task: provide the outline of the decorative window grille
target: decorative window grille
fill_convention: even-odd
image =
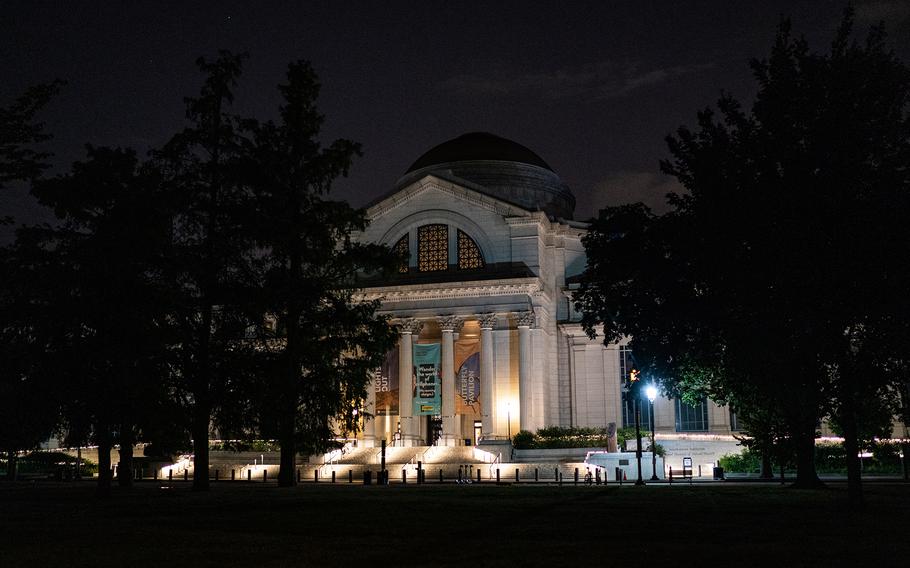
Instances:
[[[458,256],[458,269],[475,269],[484,267],[484,260],[481,251],[473,239],[463,231],[457,230],[457,236],[458,240],[457,244]]]
[[[409,234],[406,233],[394,246],[393,249],[394,253],[401,259],[398,270],[399,273],[407,273],[409,269],[409,259],[410,255],[409,242]]]
[[[676,399],[676,430],[679,432],[695,432],[708,430],[707,407],[707,400],[704,399],[693,406]]]
[[[448,269],[448,226],[444,224],[432,224],[418,227],[418,270],[421,272],[444,271]]]

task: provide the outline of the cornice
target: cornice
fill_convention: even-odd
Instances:
[[[452,282],[433,284],[392,286],[371,288],[360,291],[353,296],[356,301],[372,301],[379,300],[385,303],[392,302],[439,300],[459,298],[471,298],[519,295],[526,295],[549,300],[549,296],[544,290],[540,280],[536,278],[521,278],[486,281],[462,282]]]

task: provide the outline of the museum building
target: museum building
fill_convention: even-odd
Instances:
[[[585,427],[632,426],[633,406],[623,388],[631,366],[631,355],[624,343],[604,346],[600,340],[586,337],[570,295],[587,262],[581,240],[589,224],[573,220],[575,199],[569,188],[541,157],[518,143],[487,133],[469,133],[439,144],[418,158],[391,191],[367,207],[369,225],[357,240],[387,244],[407,259],[393,276],[369,283],[362,291],[363,299],[381,301],[381,313],[389,315],[402,331],[397,348],[388,355],[369,394],[362,442],[369,447],[384,439],[395,446],[475,445],[482,440],[506,439],[518,432],[556,425]],[[728,434],[738,426],[730,410],[707,401],[695,406],[658,397],[653,409],[657,433],[683,432]],[[644,430],[650,428],[649,404],[644,400],[641,413]]]

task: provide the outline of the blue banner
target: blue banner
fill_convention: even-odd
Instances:
[[[416,388],[413,400],[413,415],[437,415],[441,413],[440,343],[431,344],[417,344],[413,346],[413,359]]]

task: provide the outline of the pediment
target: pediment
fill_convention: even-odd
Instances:
[[[496,213],[504,217],[533,217],[535,213],[515,205],[488,195],[479,190],[475,185],[468,181],[457,178],[450,179],[436,174],[429,174],[379,199],[367,207],[367,217],[371,221],[383,216],[409,202],[431,192],[440,192],[455,200]]]

